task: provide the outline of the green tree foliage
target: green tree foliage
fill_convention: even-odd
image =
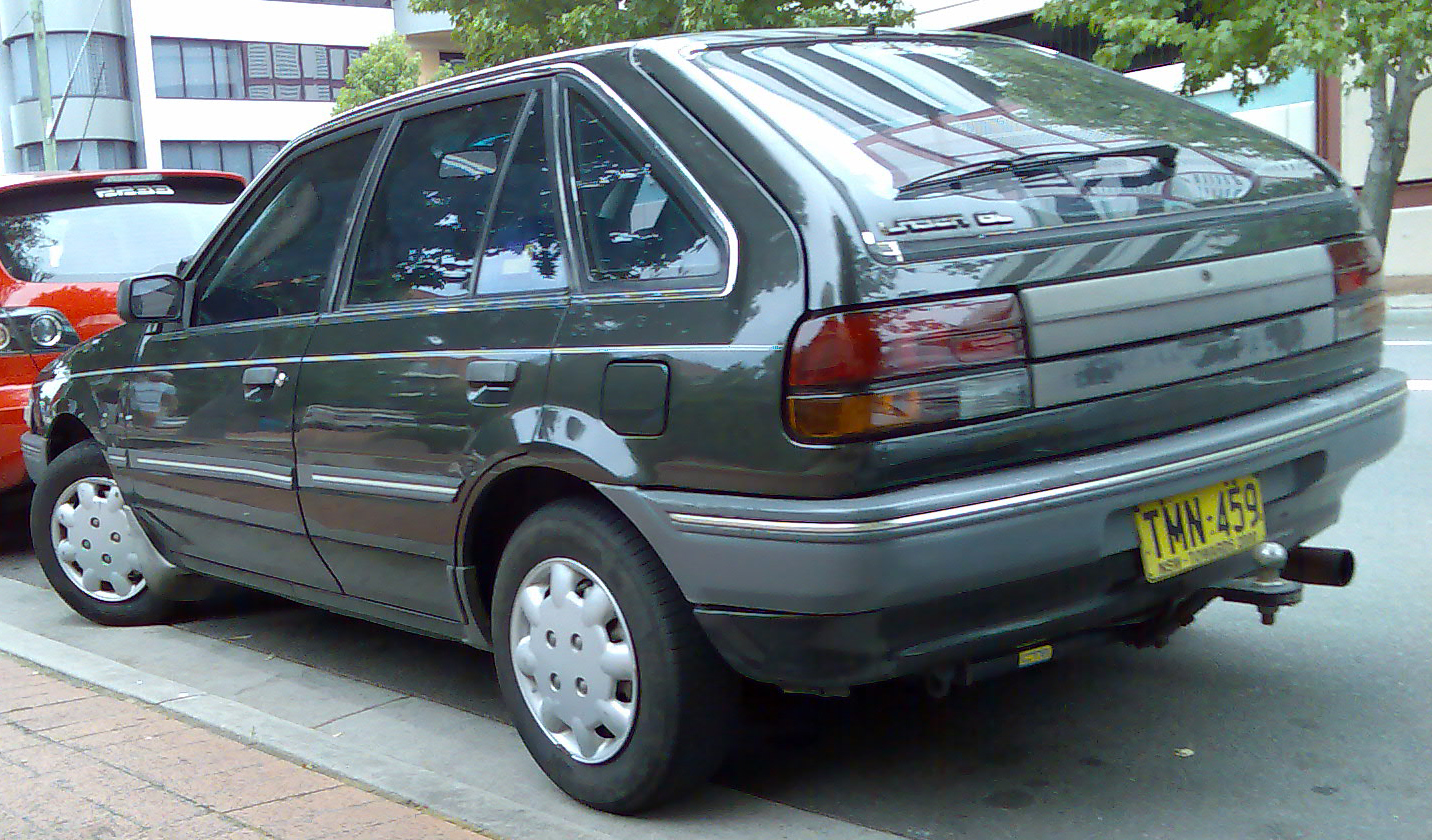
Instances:
[[[1126,69],[1134,57],[1150,47],[1175,46],[1186,63],[1183,93],[1193,93],[1228,75],[1236,95],[1246,103],[1262,85],[1281,82],[1299,67],[1341,76],[1347,85],[1370,92],[1372,146],[1362,196],[1379,238],[1385,244],[1394,190],[1407,154],[1412,110],[1419,96],[1432,87],[1432,0],[1052,0],[1039,14],[1048,23],[1087,27],[1107,41],[1094,60],[1115,69]]]
[[[697,31],[775,27],[793,27],[878,24],[896,25],[908,22],[913,14],[898,0],[651,0],[412,0],[414,10],[446,13],[454,20],[454,38],[464,45],[471,65],[481,67],[561,50],[638,38]]]
[[[393,33],[374,42],[365,54],[352,62],[344,78],[344,85],[338,92],[333,112],[337,114],[386,96],[412,88],[421,82],[421,65],[419,55],[409,47],[401,34]]]
[[[43,282],[51,276],[41,269],[40,258],[45,249],[57,245],[57,241],[45,235],[45,227],[50,221],[49,214],[34,214],[0,216],[0,262],[15,279],[27,282]]]

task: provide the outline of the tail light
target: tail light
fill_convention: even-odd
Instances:
[[[1334,308],[1336,323],[1336,337],[1339,342],[1379,331],[1384,325],[1385,311],[1381,273],[1381,249],[1378,241],[1368,236],[1329,243],[1326,247],[1333,266],[1335,291]]]
[[[44,307],[13,307],[0,309],[0,355],[57,353],[74,346],[79,342],[79,337],[64,315],[56,310]]]
[[[799,439],[822,442],[889,435],[1023,411],[1032,406],[1022,311],[1014,294],[999,294],[966,299],[866,308],[816,316],[799,323],[793,337],[787,371],[786,415],[790,430]]]

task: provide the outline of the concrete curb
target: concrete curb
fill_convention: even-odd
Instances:
[[[1432,294],[1418,293],[1414,294],[1400,294],[1387,296],[1386,301],[1389,309],[1407,310],[1432,309]]]
[[[44,668],[169,711],[286,758],[349,779],[361,785],[469,825],[481,831],[510,840],[551,840],[555,838],[614,840],[622,835],[595,831],[533,810],[524,805],[381,754],[344,745],[329,736],[233,701],[111,661],[103,657],[0,622],[0,650]]]
[[[168,627],[104,628],[80,620],[50,594],[28,584],[0,576],[0,602],[13,608],[7,617],[22,617],[38,629],[69,634],[61,640],[0,621],[0,651],[88,684],[147,703],[233,736],[240,741],[508,840],[744,840],[755,837],[789,840],[891,840],[891,833],[715,785],[707,785],[687,799],[640,818],[619,817],[586,808],[564,796],[541,775],[507,724],[409,695],[399,696],[354,680],[290,662],[282,667],[253,651],[222,648],[223,643]],[[121,638],[144,649],[138,662],[122,663],[105,649]],[[196,660],[239,674],[239,679],[194,677]],[[286,716],[295,706],[306,710],[299,721]],[[181,679],[156,676],[177,671]]]

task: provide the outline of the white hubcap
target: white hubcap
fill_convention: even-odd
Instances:
[[[70,484],[56,501],[51,518],[52,543],[61,567],[69,579],[84,593],[95,600],[112,603],[127,601],[144,591],[143,564],[155,550],[137,523],[114,482],[108,478],[89,477]]]
[[[536,565],[522,580],[511,617],[510,650],[517,680],[528,709],[549,739],[580,763],[603,764],[617,755],[630,736],[637,708],[638,670],[625,619],[606,585],[591,570],[568,558],[550,558]]]

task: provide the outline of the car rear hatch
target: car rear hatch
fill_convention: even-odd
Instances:
[[[222,173],[118,172],[60,175],[19,182],[0,191],[0,270],[0,354],[25,360],[21,367],[41,367],[62,350],[121,323],[115,311],[115,291],[120,280],[136,275],[174,271],[178,262],[196,251],[244,187],[241,177]]]
[[[1285,141],[1221,114],[1081,62],[1005,39],[884,35],[722,45],[701,51],[692,62],[765,118],[832,181],[851,210],[859,237],[845,277],[810,277],[811,314],[792,334],[785,409],[791,436],[808,443],[864,443],[871,451],[876,484],[892,484],[1105,446],[1245,413],[1367,374],[1378,367],[1382,310],[1378,247],[1362,236],[1356,201],[1324,164]]]

